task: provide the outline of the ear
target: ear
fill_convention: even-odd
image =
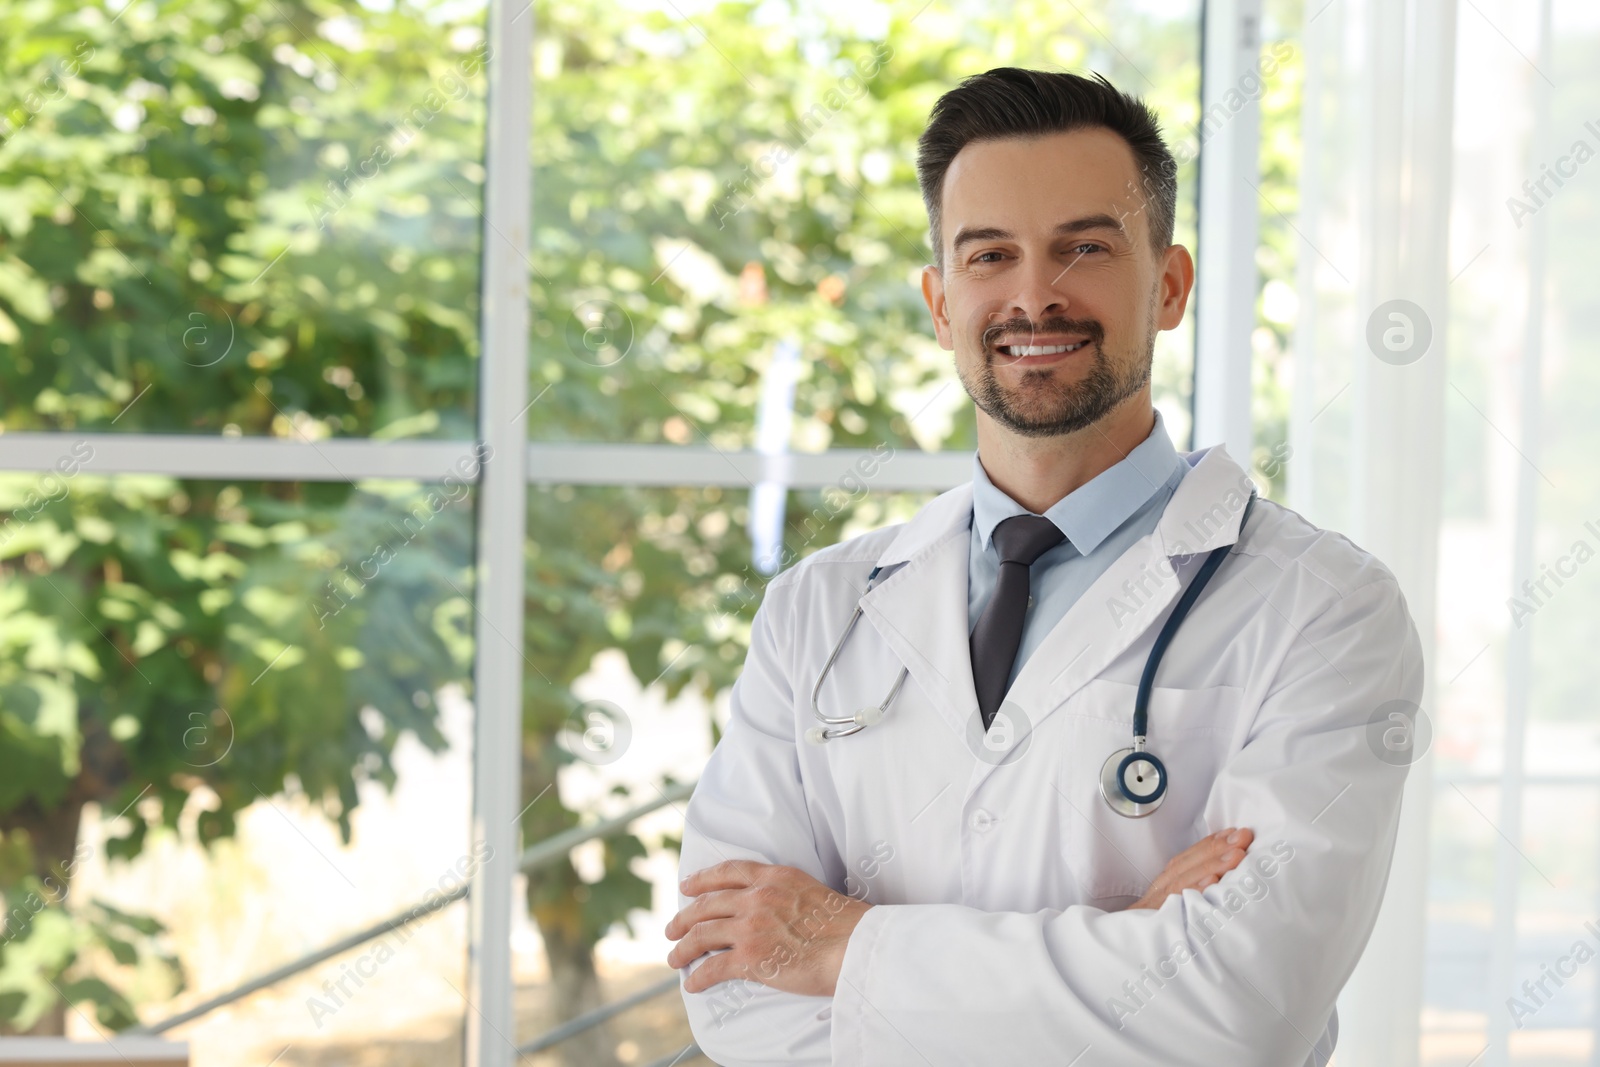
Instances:
[[[922,269],[921,280],[922,292],[930,313],[939,344],[944,350],[953,351],[955,346],[948,313],[944,283],[941,272],[935,266],[927,265]]]
[[[1157,323],[1159,330],[1172,330],[1182,323],[1188,299],[1193,287],[1195,272],[1194,263],[1186,247],[1179,244],[1170,245],[1162,257]]]

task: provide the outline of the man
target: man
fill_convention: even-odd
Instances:
[[[910,521],[817,552],[770,583],[732,699],[732,718],[686,813],[681,911],[667,927],[695,1038],[719,1064],[1097,1064],[1320,1065],[1338,1036],[1334,1005],[1373,928],[1393,852],[1406,760],[1386,759],[1422,696],[1421,646],[1394,576],[1368,553],[1269,500],[1250,500],[1250,478],[1221,447],[1177,454],[1149,395],[1155,331],[1180,325],[1194,277],[1190,253],[1172,242],[1176,170],[1151,112],[1101,79],[1001,68],[969,79],[936,103],[917,160],[936,258],[921,280],[935,329],[978,411],[973,481],[939,497]],[[1208,556],[1220,550],[1221,567],[1166,646],[1149,700],[1149,750],[1165,761],[1167,789],[1154,811],[1118,812],[1101,783],[1108,756],[1130,746],[1137,683],[1164,623]],[[819,715],[841,718],[886,699],[882,716],[862,730],[812,745]],[[865,618],[838,644],[858,603]]]

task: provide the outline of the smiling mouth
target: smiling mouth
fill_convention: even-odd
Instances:
[[[1035,356],[1053,355],[1074,352],[1090,344],[1089,339],[1069,344],[1043,345],[1006,345],[996,346],[996,351],[1002,355],[1021,358]]]

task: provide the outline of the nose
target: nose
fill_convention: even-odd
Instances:
[[[1050,257],[1036,257],[1024,262],[1022,270],[1018,272],[1019,289],[1014,293],[1010,316],[1023,317],[1035,324],[1042,322],[1045,318],[1065,316],[1069,310],[1065,284],[1067,269]]]

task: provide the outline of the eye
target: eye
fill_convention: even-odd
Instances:
[[[984,258],[990,256],[999,257],[1003,257],[1004,253],[996,251],[990,251],[981,253],[974,257],[973,262],[980,263],[989,263],[998,262],[998,258],[993,260]]]
[[[1104,251],[1105,247],[1093,242],[1083,242],[1069,250],[1073,252],[1082,254],[1081,249],[1087,249]]]

